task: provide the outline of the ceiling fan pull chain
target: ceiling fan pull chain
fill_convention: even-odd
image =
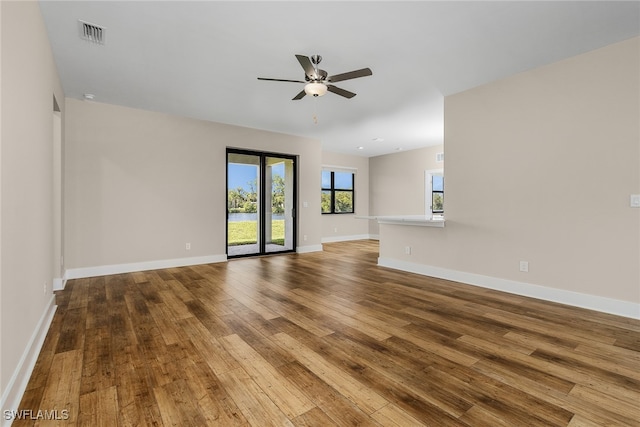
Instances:
[[[315,125],[319,124],[318,123],[317,114],[317,97],[314,97],[314,109],[313,120]]]

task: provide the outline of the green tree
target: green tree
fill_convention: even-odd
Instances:
[[[331,211],[331,192],[329,191],[322,191],[321,196],[321,212],[324,213],[330,213]]]
[[[228,210],[234,209],[241,208],[244,204],[246,200],[246,191],[242,187],[238,187],[235,189],[230,189],[228,192]]]
[[[335,212],[353,212],[353,201],[352,192],[340,191],[335,191]]]
[[[443,195],[440,193],[433,193],[432,208],[433,211],[442,211],[443,209]]]
[[[255,179],[246,183],[249,187],[249,191],[247,193],[247,195],[246,200],[254,202],[257,202],[257,179]]]
[[[280,214],[284,213],[285,197],[285,181],[283,177],[278,174],[272,176],[272,212],[276,214]]]
[[[257,211],[257,202],[247,201],[244,204],[244,212],[247,213],[256,213]]]

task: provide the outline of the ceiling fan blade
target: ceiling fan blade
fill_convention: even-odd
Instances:
[[[288,82],[301,83],[306,83],[306,82],[298,80],[279,79],[267,78],[262,78],[258,77],[257,79],[259,80],[272,81]]]
[[[305,90],[303,90],[295,96],[292,100],[299,100],[303,98],[306,94]]]
[[[332,85],[327,85],[327,89],[331,92],[349,99],[354,97],[356,94],[352,92],[342,89]]]
[[[310,79],[315,80],[317,79],[317,76],[316,71],[309,57],[302,55],[297,55],[298,54],[295,55],[303,69],[304,69],[305,73]]]
[[[373,75],[371,69],[367,68],[362,69],[353,71],[335,75],[328,77],[326,81],[333,82],[337,82],[356,78]]]

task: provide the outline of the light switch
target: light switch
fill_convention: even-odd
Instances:
[[[308,202],[306,201],[303,202],[303,207],[306,208],[308,207]]]
[[[639,208],[640,208],[640,194],[635,194],[637,195],[631,195],[630,198],[630,207]]]

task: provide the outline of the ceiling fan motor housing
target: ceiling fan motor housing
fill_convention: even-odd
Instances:
[[[316,77],[315,79],[308,77],[310,76],[305,75],[305,80],[308,81],[322,82],[326,80],[328,74],[325,70],[319,69],[316,72]]]

